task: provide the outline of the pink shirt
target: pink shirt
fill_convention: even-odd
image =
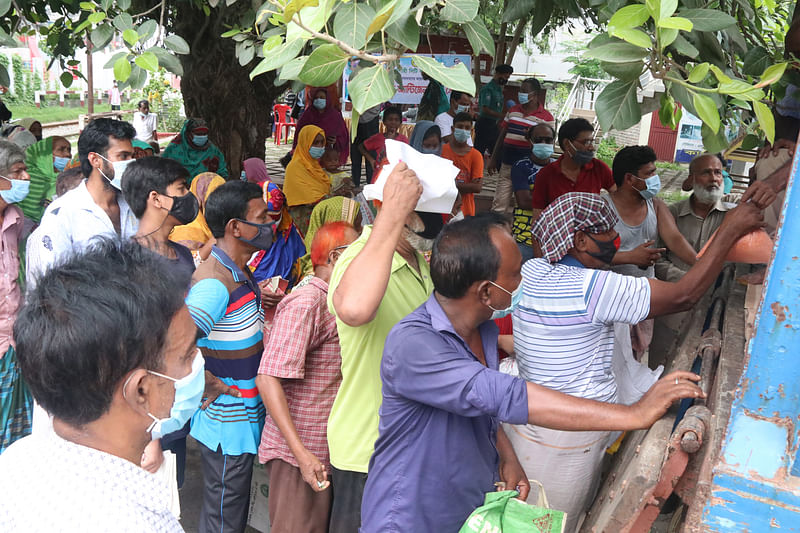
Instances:
[[[314,276],[308,285],[299,288],[283,299],[278,306],[269,339],[265,341],[265,346],[258,373],[281,378],[290,414],[303,445],[329,469],[330,462],[327,441],[327,425],[328,417],[342,379],[340,350],[335,318],[328,310],[327,303],[328,283]],[[271,417],[267,414],[259,448],[259,462],[264,463],[277,458],[295,466],[299,466],[285,439]]]
[[[12,329],[21,303],[21,292],[18,284],[19,268],[19,256],[18,247],[23,225],[23,213],[16,205],[8,205],[5,210],[0,228],[0,290],[0,337],[0,359],[13,343],[12,338]]]

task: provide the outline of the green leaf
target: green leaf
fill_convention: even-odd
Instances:
[[[357,49],[361,49],[366,45],[367,39],[367,29],[374,18],[376,14],[372,7],[368,4],[353,1],[346,4],[342,4],[336,13],[333,24],[333,33],[336,38],[352,46]]]
[[[159,65],[170,72],[179,76],[183,76],[183,68],[179,59],[172,53],[162,48],[154,46],[145,50],[155,55],[158,59]]]
[[[351,112],[350,143],[353,144],[357,136],[358,125],[359,113],[354,107]]]
[[[670,18],[662,19],[658,22],[658,26],[664,28],[670,28],[679,30],[684,31],[691,31],[693,27],[693,23],[688,19],[681,17],[668,17]]]
[[[502,22],[509,22],[517,20],[525,16],[526,17],[537,8],[539,8],[539,2],[536,0],[515,0],[508,3],[507,6],[503,12]]]
[[[415,51],[419,45],[420,35],[420,28],[413,15],[413,12],[408,12],[406,15],[396,22],[387,26],[386,31],[387,35],[410,50]]]
[[[175,34],[172,34],[164,38],[164,43],[166,47],[175,53],[185,55],[190,53],[190,48],[188,43],[180,36]]]
[[[222,34],[221,35],[222,38],[229,38],[242,32],[241,28],[236,27],[229,30],[227,31]]]
[[[298,77],[302,81],[307,84],[316,87],[327,86],[336,82],[340,79],[350,56],[334,44],[325,44],[316,48],[310,55],[302,69]]]
[[[678,0],[646,0],[646,6],[657,25],[660,20],[670,17],[674,14],[678,4]]]
[[[319,5],[315,6],[307,6],[300,10],[299,14],[305,26],[314,31],[320,31],[325,25],[331,13],[331,7],[334,0],[319,0]],[[291,42],[298,38],[306,39],[307,40],[312,39],[312,35],[293,22],[288,22],[286,32],[286,41]]]
[[[702,124],[701,133],[704,147],[707,152],[713,153],[724,152],[728,147],[729,143],[725,134],[725,128],[720,128],[715,134],[706,124]]]
[[[110,25],[106,23],[98,26],[91,31],[90,38],[93,45],[97,50],[105,47],[110,42],[113,37],[114,31]]]
[[[95,4],[91,2],[80,2],[79,6],[82,10],[87,11],[94,12],[96,8]]]
[[[605,87],[597,99],[595,106],[598,119],[603,130],[608,131],[612,129],[623,130],[636,125],[641,119],[641,109],[637,99],[638,80],[625,81],[616,80]]]
[[[158,71],[158,57],[151,52],[146,52],[141,55],[135,58],[134,63],[143,69],[154,72]]]
[[[494,40],[486,27],[481,21],[476,19],[461,26],[465,32],[473,51],[473,55],[479,55],[482,51],[486,51],[489,55],[494,56],[495,51]]]
[[[672,96],[667,93],[663,93],[661,99],[659,113],[659,119],[662,125],[666,126],[673,130],[676,129],[680,121],[682,114],[680,107],[675,105],[675,101]]]
[[[394,10],[397,0],[393,0],[388,3],[380,10],[378,12],[372,22],[368,25],[366,35],[368,39],[373,34],[383,29],[388,22]]]
[[[134,29],[133,21],[131,16],[127,13],[120,13],[114,17],[112,21],[114,26],[118,31],[122,32],[128,29]]]
[[[130,8],[131,4],[131,0],[117,0],[117,7],[122,11],[126,11]]]
[[[158,25],[156,21],[152,19],[148,19],[141,24],[136,30],[142,42],[147,41],[151,37],[152,37],[157,29]]]
[[[91,13],[88,17],[88,21],[92,24],[96,24],[101,22],[106,18],[106,14],[105,13],[101,11],[96,11],[98,12]]]
[[[612,35],[638,47],[646,49],[652,47],[652,42],[650,36],[644,32],[638,29],[623,29],[614,27],[609,29],[609,31]]]
[[[274,70],[281,67],[296,57],[303,47],[306,42],[302,39],[295,39],[295,40],[284,44],[275,52],[264,58],[250,73],[250,80],[263,73]]]
[[[247,43],[250,45],[242,47],[237,56],[238,61],[241,66],[246,66],[252,61],[255,56],[255,49],[252,43]]]
[[[536,9],[533,15],[533,19],[527,37],[532,39],[538,35],[547,25],[550,21],[554,8],[553,0],[540,0],[537,2]]]
[[[118,81],[123,82],[127,81],[131,73],[131,65],[127,58],[128,57],[119,57],[114,63],[113,68],[115,77]]]
[[[147,71],[135,65],[132,68],[131,74],[128,80],[128,84],[131,88],[136,89],[141,89],[145,84],[147,80]]]
[[[6,14],[9,10],[11,6],[11,0],[0,0],[0,16],[2,16]],[[3,84],[4,86],[8,86],[7,84]]]
[[[765,87],[773,84],[780,80],[783,76],[788,64],[787,62],[783,62],[767,67],[760,76],[760,80],[756,87]]]
[[[128,56],[128,51],[124,50],[116,53],[112,55],[110,59],[109,59],[102,68],[107,69],[113,68],[114,64],[119,58]],[[71,65],[74,66],[76,65]]]
[[[126,29],[122,34],[123,39],[128,45],[133,46],[138,42],[139,38],[139,34],[135,30],[131,29]]]
[[[739,80],[731,80],[724,83],[719,83],[718,88],[719,92],[724,94],[731,95],[747,100],[757,100],[765,97],[764,92],[760,89],[746,82]]]
[[[387,27],[404,18],[411,14],[411,10],[412,0],[396,0],[395,6],[389,19],[386,24]]]
[[[713,133],[718,133],[720,126],[720,116],[715,103],[712,99],[707,96],[697,93],[693,94],[693,102],[699,118],[708,126]]]
[[[742,142],[741,147],[742,150],[752,150],[756,148],[761,144],[761,140],[757,135],[749,134],[745,136]]]
[[[465,23],[474,20],[477,16],[479,5],[479,0],[446,0],[445,5],[440,14],[443,20],[456,23]]]
[[[686,38],[679,34],[676,38],[672,44],[674,48],[678,53],[691,58],[697,58],[700,54],[699,50],[686,39]]]
[[[721,69],[717,65],[710,64],[709,67],[720,84],[729,83],[733,81],[730,77],[723,73]]]
[[[628,81],[639,78],[642,73],[645,64],[641,61],[633,61],[635,62],[619,63],[600,62],[600,65],[603,70],[615,78]]]
[[[415,55],[412,59],[412,64],[420,69],[428,75],[441,83],[445,87],[475,96],[475,80],[462,62],[452,67],[447,67],[433,58],[420,55]]]
[[[774,117],[770,108],[765,104],[759,101],[754,101],[752,103],[758,124],[765,134],[769,143],[774,143],[775,137],[775,124]]]
[[[375,66],[361,70],[350,82],[349,89],[354,108],[359,114],[374,106],[382,103],[392,98],[395,93],[394,85],[387,69],[381,65]]]
[[[657,28],[656,31],[659,36],[660,45],[662,50],[668,46],[673,43],[679,34],[679,30],[671,28]]]
[[[730,27],[736,23],[736,19],[723,11],[715,9],[687,9],[678,13],[679,16],[689,19],[693,24],[693,29],[699,31],[718,31]]]
[[[91,25],[90,20],[89,22],[88,18],[82,22],[72,29],[72,33],[75,35],[79,34],[81,32],[89,26]],[[13,47],[17,46],[15,42],[10,45],[6,45],[12,47]]]
[[[772,57],[764,47],[751,47],[743,57],[742,70],[744,74],[752,76],[758,76],[763,73],[764,70],[772,64]]]
[[[102,0],[101,3],[101,7],[104,11],[108,11],[110,8],[112,4],[113,0]]]
[[[319,4],[318,0],[292,0],[287,3],[284,12],[284,18],[288,21],[292,19],[294,15],[302,9],[309,6],[318,6]]]
[[[623,42],[605,44],[589,50],[584,54],[584,58],[591,58],[612,63],[626,63],[643,59],[648,53],[646,49]]]
[[[69,88],[73,82],[73,74],[69,71],[65,71],[61,73],[59,80],[60,79],[61,84],[66,88]],[[8,75],[6,72],[6,78]],[[8,83],[10,84],[10,80]]]
[[[300,73],[306,61],[308,60],[309,56],[302,56],[294,59],[285,64],[280,70],[280,74],[278,75],[277,80],[282,81],[297,80]]]
[[[619,9],[611,18],[608,23],[609,28],[614,27],[620,29],[627,29],[640,26],[650,18],[650,14],[646,6],[641,4],[634,4]]]
[[[705,79],[709,71],[709,63],[700,63],[693,67],[687,80],[691,83],[696,84],[700,82]]]

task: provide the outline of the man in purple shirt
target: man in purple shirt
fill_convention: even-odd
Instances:
[[[497,328],[490,318],[508,315],[518,303],[521,289],[521,255],[507,226],[497,215],[480,215],[447,225],[434,244],[430,269],[436,292],[421,306],[396,325],[387,337],[381,367],[383,404],[380,409],[380,426],[362,502],[362,533],[414,531],[456,532],[498,479],[519,490],[521,499],[526,499],[530,486],[500,422],[531,423],[562,430],[629,430],[650,427],[677,399],[702,396],[700,391],[692,382],[700,377],[688,372],[675,372],[658,381],[638,403],[631,406],[604,403],[570,396],[498,372]]]

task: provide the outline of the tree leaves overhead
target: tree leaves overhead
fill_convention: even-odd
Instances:
[[[175,53],[185,55],[190,53],[190,48],[187,42],[183,38],[178,35],[172,34],[165,37],[164,42],[167,48],[168,48]]]
[[[483,23],[478,20],[475,20],[464,25],[464,30],[472,48],[474,55],[477,55],[484,51],[493,57],[495,52],[494,40],[488,30]]]
[[[700,31],[716,31],[723,30],[736,24],[736,19],[726,13],[713,9],[688,9],[686,10],[681,10],[678,15],[689,20],[693,23],[693,29]]]
[[[350,56],[335,44],[323,44],[318,47],[311,53],[299,74],[298,78],[309,86],[327,86],[338,81],[341,77]]]
[[[412,58],[412,64],[420,69],[426,74],[438,81],[444,86],[451,89],[466,93],[472,96],[476,95],[475,80],[462,62],[452,67],[447,67],[433,58],[424,56],[417,55]]]
[[[541,0],[516,0],[508,2],[507,9],[503,12],[502,22],[509,22],[517,20],[523,17],[529,16],[533,11],[534,15],[536,9]]]
[[[359,114],[363,114],[368,109],[391,99],[395,92],[395,88],[388,70],[382,65],[375,66],[361,70],[350,82],[349,89],[354,108]]]
[[[395,22],[389,25],[386,29],[387,35],[409,50],[415,51],[419,45],[420,35],[420,27],[411,12],[408,13]]]
[[[90,37],[93,46],[97,49],[104,48],[111,40],[113,38],[114,32],[113,28],[108,24],[101,24],[91,31]]]
[[[357,49],[363,48],[367,41],[367,29],[374,18],[376,14],[374,10],[369,4],[360,2],[352,1],[346,4],[342,4],[337,11],[333,23],[333,33],[336,38],[344,42]]]
[[[473,21],[477,15],[479,7],[479,0],[446,0],[444,8],[441,11],[441,17],[446,21],[458,23],[465,23]]]
[[[612,63],[626,63],[643,59],[647,54],[647,50],[637,46],[627,43],[618,42],[603,45],[590,49],[584,56]]]
[[[710,128],[713,133],[717,133],[720,126],[720,117],[715,102],[709,97],[698,93],[693,94],[693,102],[699,118]]]
[[[638,80],[624,81],[618,80],[607,85],[598,97],[595,106],[598,119],[603,130],[608,131],[612,129],[623,130],[635,125],[641,120],[641,109],[637,98]]]

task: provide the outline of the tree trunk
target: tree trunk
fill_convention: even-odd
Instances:
[[[192,54],[179,56],[184,70],[184,76],[180,79],[186,117],[204,118],[208,123],[210,140],[222,150],[228,167],[230,179],[236,179],[240,175],[243,160],[252,157],[265,158],[265,142],[270,132],[270,117],[274,101],[283,91],[285,86],[275,87],[275,72],[263,74],[251,81],[248,74],[261,58],[256,57],[247,67],[240,66],[235,51],[235,43],[232,39],[219,37],[226,29],[223,25],[224,1],[219,8],[212,11],[211,16],[206,17],[202,11],[188,6],[182,7],[172,30],[190,44]],[[239,2],[226,9],[231,10],[245,2]]]
[[[516,28],[514,32],[513,37],[504,60],[504,64],[510,64],[512,62],[522,36],[524,29],[529,21],[529,17],[525,17],[520,19]]]

